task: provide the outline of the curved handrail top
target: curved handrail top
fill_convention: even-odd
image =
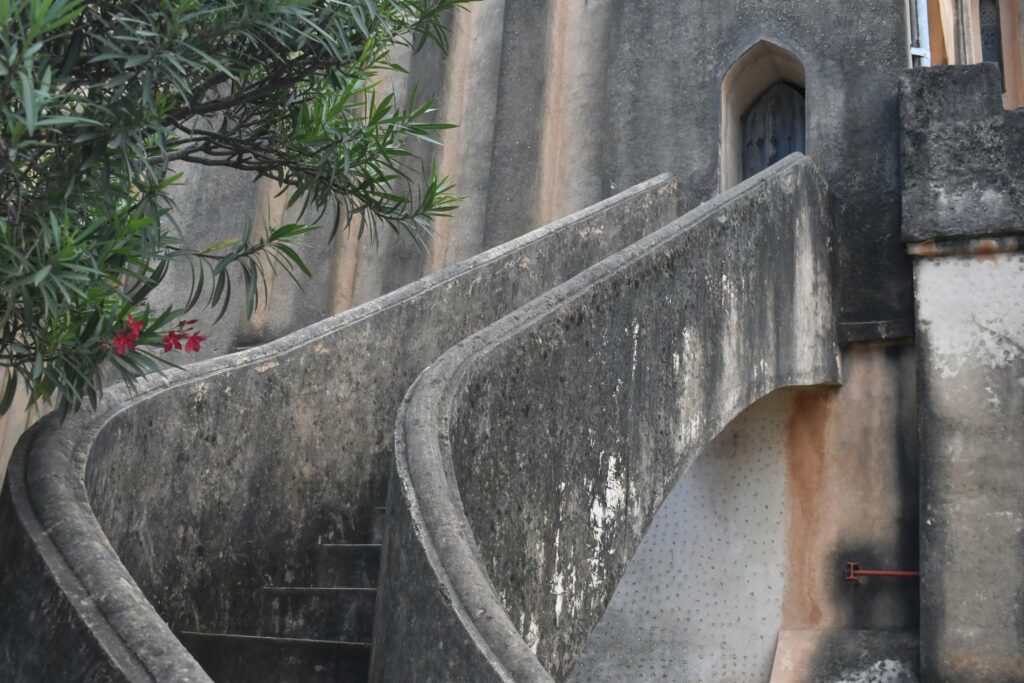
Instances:
[[[421,538],[440,578],[450,591],[451,604],[470,637],[488,654],[492,654],[500,676],[509,681],[553,681],[512,623],[480,559],[480,552],[460,497],[448,435],[463,379],[475,364],[513,339],[529,333],[546,319],[574,301],[583,297],[624,269],[656,253],[673,240],[748,193],[797,168],[807,168],[824,187],[824,180],[812,161],[802,154],[796,153],[708,201],[669,224],[607,258],[452,347],[424,371],[408,391],[396,427],[396,468],[409,479],[406,491]]]
[[[607,211],[630,198],[674,179],[667,172],[604,200],[354,308],[328,318],[263,345],[140,379],[134,394],[122,385],[106,392],[96,410],[72,415],[61,425],[51,413],[23,436],[11,459],[10,474],[20,479],[11,485],[12,502],[19,518],[65,595],[76,597],[69,602],[106,652],[122,653],[119,662],[154,680],[210,682],[147,599],[113,549],[91,507],[85,485],[86,467],[98,437],[116,417],[168,391],[176,391],[216,376],[252,368],[296,354],[383,311],[415,300],[466,274],[485,267],[521,249],[555,236],[567,225]],[[129,653],[134,664],[123,660]]]

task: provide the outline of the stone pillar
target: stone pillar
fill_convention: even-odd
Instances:
[[[923,682],[1024,682],[1024,110],[1003,111],[999,75],[993,65],[919,70],[906,75],[902,84],[903,236],[915,261],[915,281],[921,471],[921,658]]]

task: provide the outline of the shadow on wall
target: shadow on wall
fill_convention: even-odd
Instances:
[[[14,401],[6,414],[0,417],[0,486],[2,486],[6,473],[7,465],[16,444],[22,433],[35,422],[43,411],[28,408],[28,394],[23,385],[19,385]]]
[[[812,680],[873,680],[838,676],[838,672],[870,672],[882,654],[874,641],[857,634],[885,632],[883,638],[900,643],[901,654],[916,648],[918,593],[916,580],[866,579],[856,587],[843,580],[843,563],[854,560],[873,568],[917,568],[917,484],[913,347],[905,346],[848,348],[843,355],[844,379],[842,387],[780,390],[748,407],[703,451],[665,500],[590,638],[570,680],[580,683],[628,680],[706,681],[771,680],[783,683]],[[847,642],[863,646],[866,660],[858,660],[852,648],[835,646]],[[915,662],[908,662],[903,670],[915,671]]]

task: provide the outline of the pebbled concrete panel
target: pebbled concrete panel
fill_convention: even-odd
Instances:
[[[787,559],[784,551],[787,527],[786,490],[786,436],[793,395],[782,390],[760,400],[739,415],[697,458],[664,501],[629,565],[601,619],[590,636],[569,680],[581,683],[608,681],[763,681],[769,679],[781,622]]]
[[[778,387],[836,382],[838,373],[831,293],[831,217],[825,185],[809,160],[796,155],[597,265],[456,346],[424,373],[410,390],[397,425],[395,468],[388,503],[389,536],[385,547],[371,675],[374,680],[548,680],[567,676],[649,523],[677,477],[716,434],[746,406]]]
[[[842,580],[845,561],[857,561],[870,568],[917,568],[917,484],[913,346],[857,346],[842,351],[843,386],[778,391],[752,405],[735,419],[696,460],[665,500],[629,565],[572,675],[576,681],[662,680],[719,683],[772,680],[781,683],[845,681],[838,671],[884,669],[892,651],[885,641],[914,642],[909,657],[903,649],[899,657],[915,663],[900,670],[916,672],[917,582],[912,580],[863,579],[858,586]],[[862,643],[845,649],[834,644]]]
[[[922,455],[922,663],[925,681],[1024,682],[1024,497],[1024,462],[1021,457],[1024,440],[1024,251],[999,254],[968,254],[916,260]]]
[[[51,415],[22,445],[0,499],[4,520],[0,569],[0,680],[17,671],[26,680],[80,680],[68,671],[98,671],[94,680],[208,681],[174,636],[172,630],[251,633],[258,620],[259,589],[266,584],[302,585],[313,571],[318,540],[364,541],[370,534],[373,507],[383,505],[389,464],[393,420],[405,389],[439,354],[465,336],[677,216],[677,183],[664,175],[549,226],[353,310],[255,350],[218,358],[145,380],[137,396],[112,391],[95,414],[78,414],[59,426]],[[28,642],[60,642],[67,669],[56,668],[48,651],[25,647]]]

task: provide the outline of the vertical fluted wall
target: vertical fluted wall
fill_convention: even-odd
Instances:
[[[382,231],[376,244],[345,231],[326,249],[323,234],[313,235],[310,251],[319,273],[301,292],[290,281],[275,282],[268,312],[239,327],[245,345],[276,338],[287,331],[358,304],[590,204],[660,172],[674,172],[683,184],[684,209],[695,206],[718,192],[722,78],[732,63],[758,41],[767,40],[795,54],[807,72],[808,154],[816,159],[841,202],[838,214],[840,335],[849,339],[895,336],[908,329],[912,312],[909,267],[898,237],[896,76],[907,67],[904,3],[879,0],[825,6],[792,0],[630,0],[482,0],[451,15],[452,45],[447,59],[434,50],[395,56],[411,70],[409,76],[386,74],[381,87],[405,95],[415,83],[421,96],[434,98],[437,118],[459,125],[441,134],[441,147],[417,144],[417,150],[453,179],[465,200],[452,218],[437,221],[435,238],[426,252],[398,234]],[[239,215],[278,214],[247,194],[223,198]],[[206,231],[208,217],[189,206],[182,206],[182,222],[198,235]],[[258,193],[272,196],[276,190],[261,181]]]

